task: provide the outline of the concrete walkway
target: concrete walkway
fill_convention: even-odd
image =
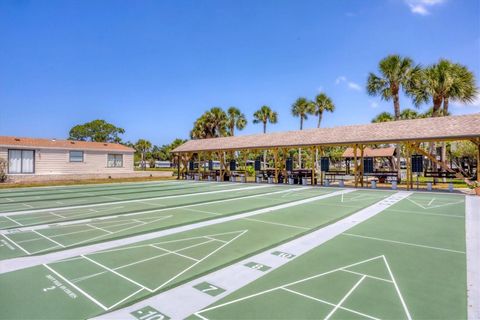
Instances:
[[[47,264],[56,261],[82,255],[86,255],[95,252],[115,248],[120,246],[132,244],[147,240],[191,230],[221,223],[245,218],[260,214],[274,211],[316,201],[327,198],[355,191],[353,190],[342,190],[314,197],[282,204],[270,207],[243,213],[200,222],[173,228],[115,240],[101,243],[94,244],[82,247],[69,249],[38,256],[23,257],[6,260],[0,262],[0,274],[30,267],[42,264]],[[295,190],[304,190],[302,187]]]
[[[410,195],[413,192],[399,192],[335,223],[279,246],[261,253],[254,256],[170,290],[149,298],[125,308],[102,315],[93,319],[136,319],[131,313],[146,307],[154,308],[160,314],[172,319],[182,319],[203,309],[239,289],[258,279],[264,275],[284,265],[290,261],[320,245],[362,222],[367,220]]]
[[[466,196],[466,240],[467,262],[467,286],[468,308],[468,319],[475,320],[480,319],[480,197],[476,196]]]

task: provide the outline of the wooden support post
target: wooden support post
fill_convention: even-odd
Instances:
[[[311,169],[312,173],[311,184],[313,185],[317,184],[315,183],[316,173],[315,167],[316,165],[316,154],[317,148],[315,147],[311,147],[311,152],[312,162],[311,160],[312,167]]]
[[[410,156],[411,152],[411,148],[408,142],[406,144],[405,142],[406,160],[406,182],[407,190],[410,190],[411,186],[411,158]]]
[[[364,187],[364,150],[365,146],[363,145],[360,146],[361,153],[360,164],[359,177],[361,185],[361,187]]]
[[[477,175],[477,182],[479,182],[480,184],[480,143],[478,143],[477,146],[477,167],[476,171]],[[480,142],[480,139],[479,140]]]
[[[223,181],[223,167],[222,154],[224,153],[220,152],[217,152],[217,154],[219,158],[219,165],[220,163],[219,171],[220,181]]]
[[[278,150],[276,147],[274,150],[273,148],[274,160],[275,177],[275,183],[278,183]]]
[[[358,145],[355,144],[353,148],[354,154],[354,180],[355,188],[359,187],[358,186],[358,170],[357,147]]]

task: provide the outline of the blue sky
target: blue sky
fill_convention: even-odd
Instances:
[[[466,65],[480,78],[480,2],[476,0],[288,0],[235,0],[88,1],[58,1],[0,0],[0,135],[66,138],[73,125],[100,118],[125,128],[124,140],[150,139],[154,144],[168,143],[176,137],[187,138],[193,122],[201,113],[213,106],[237,106],[248,116],[249,124],[241,134],[261,132],[262,127],[251,122],[253,112],[266,103],[279,113],[279,123],[267,129],[271,131],[298,129],[300,121],[290,115],[290,105],[300,96],[312,98],[321,90],[331,96],[337,107],[335,113],[324,116],[323,127],[368,122],[378,113],[392,110],[392,104],[367,95],[364,88],[368,72],[377,70],[378,60],[392,53],[409,56],[425,66],[443,57]],[[480,98],[471,106],[452,105],[453,114],[480,112]],[[411,107],[410,101],[402,96],[401,108]],[[305,127],[314,127],[317,120],[309,118]]]

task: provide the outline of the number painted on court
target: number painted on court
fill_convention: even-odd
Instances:
[[[150,306],[147,306],[132,312],[130,314],[139,320],[169,320],[170,318],[159,311]]]
[[[271,253],[273,254],[272,255],[278,256],[282,258],[291,259],[295,257],[295,255],[293,254],[288,253],[279,251],[275,251]]]
[[[216,296],[226,291],[226,290],[217,286],[211,284],[207,282],[203,282],[194,286],[194,288],[198,290],[211,296]]]
[[[258,270],[264,272],[270,269],[271,269],[271,267],[266,265],[254,262],[248,262],[245,266],[255,270]]]

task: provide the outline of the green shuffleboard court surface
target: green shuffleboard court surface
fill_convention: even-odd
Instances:
[[[380,212],[345,231],[338,231],[334,237],[302,254],[278,246],[311,233],[349,217],[364,209],[372,207],[397,192],[381,190],[359,190],[281,185],[171,181],[8,189],[0,191],[0,319],[87,319],[118,310],[186,284],[194,292],[199,292],[210,300],[187,319],[467,319],[467,304],[465,214],[465,197],[457,194],[414,192],[396,203],[384,201]],[[202,280],[198,278],[238,263],[238,267],[255,273],[259,276],[236,291],[207,277]],[[145,304],[125,312],[125,319],[175,319],[162,306]],[[281,266],[261,261],[259,253],[284,261]],[[21,266],[2,272],[2,266]],[[199,305],[185,299],[185,307]]]

